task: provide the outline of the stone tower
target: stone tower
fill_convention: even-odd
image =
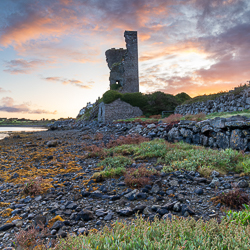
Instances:
[[[126,45],[126,49],[121,48],[117,49],[113,48],[108,50],[105,52],[106,58],[107,63],[110,70],[110,75],[109,79],[110,83],[110,87],[114,84],[119,84],[120,88],[119,91],[123,93],[128,93],[139,92],[139,84],[138,61],[138,48],[137,35],[137,31],[125,31],[124,34]]]

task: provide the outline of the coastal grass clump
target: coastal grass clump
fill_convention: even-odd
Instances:
[[[235,223],[239,224],[239,223],[243,225],[249,225],[250,221],[250,206],[246,204],[243,204],[244,210],[240,211],[236,211],[230,210],[226,212],[226,216],[225,219],[229,221],[227,222],[233,223]]]
[[[99,232],[95,232],[91,233],[87,236],[70,236],[65,239],[61,239],[53,250],[62,250],[75,249],[79,250],[86,249],[104,250],[108,249],[112,250],[121,249],[129,249],[138,250],[145,249],[149,250],[160,249],[158,250],[172,249],[176,250],[183,249],[198,249],[205,250],[209,249],[213,250],[218,249],[226,249],[224,250],[234,249],[249,250],[250,244],[249,238],[250,230],[250,225],[243,225],[235,223],[230,223],[226,220],[224,220],[220,223],[213,219],[206,222],[202,220],[195,221],[192,217],[191,219],[173,217],[172,220],[157,220],[154,222],[150,222],[139,217],[130,223],[120,222],[115,222],[112,229],[106,228]]]
[[[104,166],[106,171],[115,168],[120,167],[124,168],[133,162],[138,160],[147,161],[151,159],[155,159],[157,164],[163,164],[163,172],[170,172],[178,170],[199,171],[204,176],[209,176],[213,170],[219,171],[221,174],[225,174],[230,171],[241,172],[248,174],[250,171],[250,156],[239,151],[231,149],[220,150],[215,150],[199,146],[192,145],[182,142],[174,143],[170,143],[162,139],[154,139],[156,140],[147,141],[137,144],[124,144],[119,146],[115,146],[104,150],[108,156],[97,165]]]

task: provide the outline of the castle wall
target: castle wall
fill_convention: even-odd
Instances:
[[[131,105],[118,99],[113,102],[109,104],[104,104],[103,102],[99,105],[98,122],[111,122],[120,119],[124,119],[131,118],[144,115],[143,114],[143,113],[139,107],[134,107]]]
[[[109,76],[110,86],[118,82],[123,87],[119,90],[123,93],[128,93],[139,92],[139,84],[138,61],[138,52],[137,31],[125,31],[124,34],[127,49],[113,49],[115,48],[110,49],[105,52],[106,58],[107,63],[110,70],[110,78]]]

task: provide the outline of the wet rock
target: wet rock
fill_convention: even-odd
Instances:
[[[214,170],[213,170],[211,174],[211,178],[218,177],[219,177],[220,173]]]
[[[129,216],[133,214],[133,209],[132,211],[131,207],[127,207],[129,208],[126,208],[119,210],[116,211],[118,215],[119,214],[121,216]]]
[[[138,205],[133,209],[133,213],[142,213],[143,211],[146,207],[145,205]]]
[[[88,230],[84,227],[82,227],[78,229],[77,233],[78,235],[82,234],[87,235],[88,234]]]
[[[53,231],[53,229],[58,230],[64,226],[64,222],[60,221],[56,221],[51,228]]]
[[[2,231],[6,231],[10,229],[15,227],[15,224],[13,223],[8,223],[6,224],[5,224],[1,226],[0,227],[0,233]]]
[[[159,192],[160,190],[160,188],[158,184],[154,184],[150,192],[151,193],[155,194]]]
[[[209,187],[213,188],[218,187],[220,186],[220,182],[218,178],[214,178],[210,184],[209,183]]]
[[[178,203],[175,203],[173,207],[173,211],[178,212],[182,211],[181,210],[181,206],[180,202],[176,202]]]
[[[202,188],[197,188],[199,189],[195,189],[194,192],[199,195],[202,195],[204,193]]]
[[[241,180],[237,183],[237,187],[240,188],[248,188],[249,187],[249,183],[245,180]]]
[[[94,217],[93,212],[92,212],[88,210],[84,210],[80,211],[77,215],[75,220],[78,220],[76,221],[80,220],[89,221],[93,219],[94,219]]]
[[[112,220],[114,214],[111,212],[109,212],[104,218],[105,221],[108,221]]]
[[[164,208],[159,208],[156,212],[162,216],[168,213],[170,212],[166,209]]]
[[[169,212],[168,214],[166,214],[161,218],[164,220],[170,220],[171,221],[173,217],[172,216]]]
[[[48,147],[56,147],[58,143],[58,141],[56,140],[50,140],[52,141],[48,141],[47,144]]]
[[[188,205],[184,204],[182,204],[181,208],[181,212],[183,216],[187,211],[189,215],[195,215],[195,214],[194,210],[189,207]]]

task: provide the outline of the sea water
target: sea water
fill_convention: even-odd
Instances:
[[[40,131],[44,131],[48,130],[46,128],[38,127],[0,127],[0,140],[8,136],[8,132],[33,132]]]

